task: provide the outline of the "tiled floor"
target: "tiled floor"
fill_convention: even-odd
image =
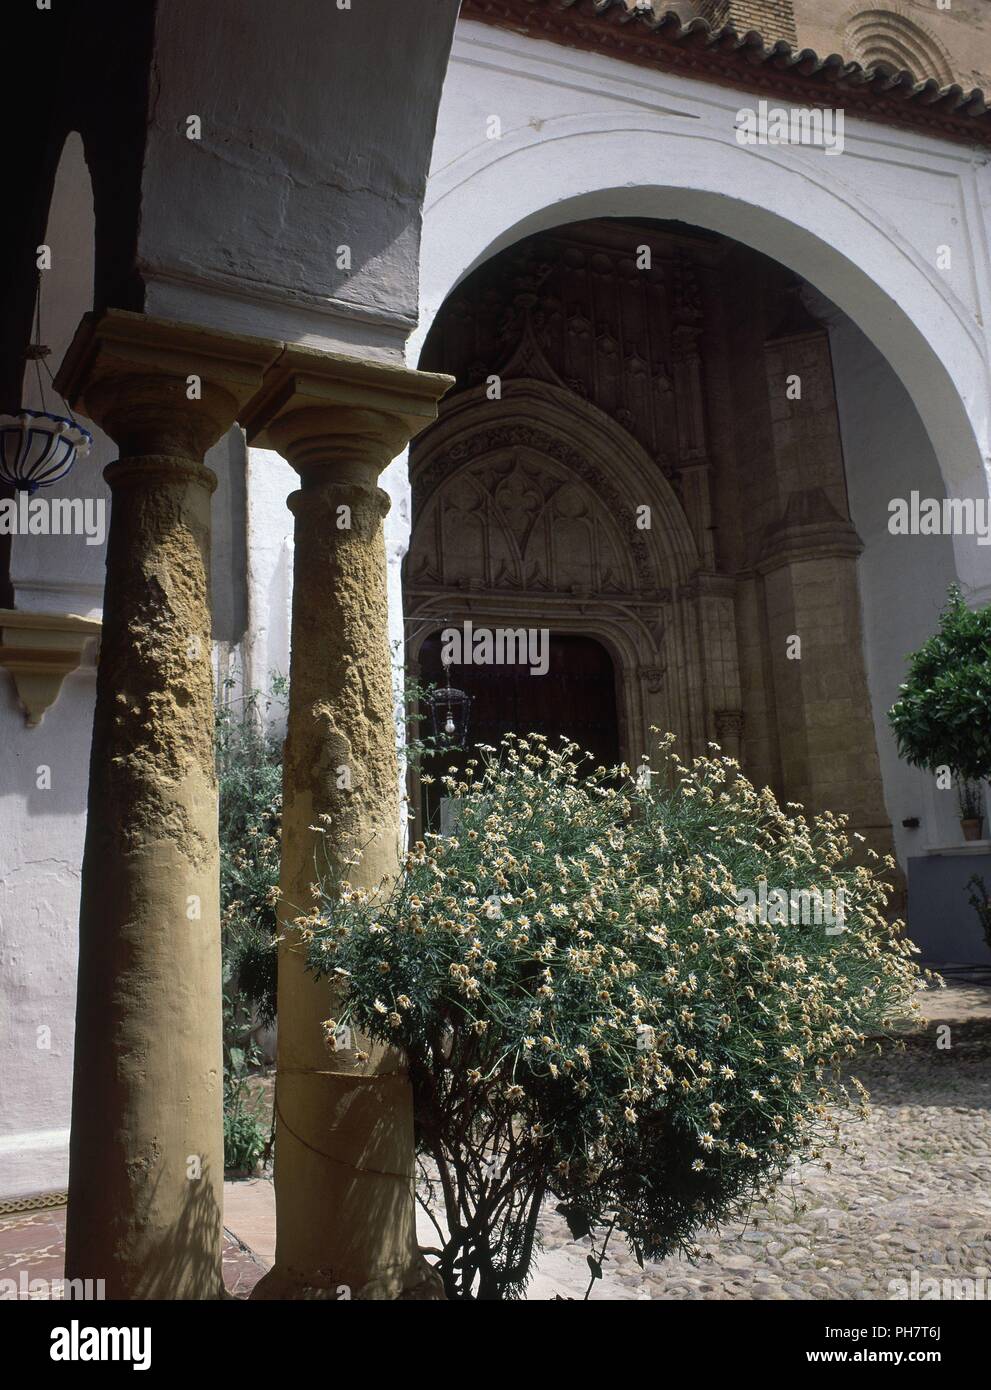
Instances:
[[[41,1299],[60,1297],[60,1282],[63,1276],[65,1220],[65,1206],[0,1217],[0,1280],[15,1280],[18,1292],[13,1296]],[[224,1229],[223,1265],[225,1285],[232,1296],[246,1298],[267,1268],[237,1236]]]

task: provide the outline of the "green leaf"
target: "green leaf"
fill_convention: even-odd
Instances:
[[[565,1204],[556,1206],[556,1211],[564,1216],[573,1239],[578,1240],[583,1238],[591,1233],[591,1225],[583,1213]]]

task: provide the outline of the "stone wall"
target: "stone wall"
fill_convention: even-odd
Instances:
[[[754,30],[769,38],[780,38],[792,43],[796,42],[795,11],[793,0],[702,0],[698,12],[715,25],[731,24],[741,32]]]

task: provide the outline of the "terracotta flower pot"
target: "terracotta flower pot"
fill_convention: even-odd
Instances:
[[[965,841],[976,841],[982,838],[983,818],[964,818],[960,822]]]

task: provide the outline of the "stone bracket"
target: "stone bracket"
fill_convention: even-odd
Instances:
[[[90,638],[99,638],[101,621],[70,614],[56,614],[0,609],[0,665],[10,671],[29,727],[37,727],[58,696],[64,677],[78,668],[85,645]]]

